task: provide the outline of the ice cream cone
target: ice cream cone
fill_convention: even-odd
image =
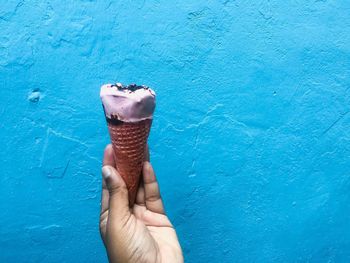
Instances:
[[[146,86],[131,85],[125,86],[119,83],[116,84],[107,84],[102,86],[100,94],[115,155],[116,167],[118,171],[124,180],[127,186],[129,194],[129,205],[132,207],[135,201],[141,175],[143,163],[145,159],[145,150],[147,146],[147,141],[151,126],[155,107],[155,92]]]
[[[108,122],[108,126],[111,139],[115,155],[116,167],[119,173],[122,177],[127,185],[129,196],[129,205],[132,207],[135,201],[141,175],[143,163],[145,159],[145,150],[147,146],[147,141],[150,129],[153,120],[144,120],[139,122],[133,123],[117,122],[119,123]]]

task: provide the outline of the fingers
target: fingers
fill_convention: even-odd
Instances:
[[[115,168],[109,165],[105,165],[102,169],[102,173],[105,181],[108,192],[109,198],[109,211],[108,220],[115,222],[119,222],[122,224],[124,220],[128,218],[130,214],[129,207],[128,192],[124,181]]]
[[[143,183],[141,180],[140,185],[137,192],[135,204],[143,206],[145,206],[145,193]]]
[[[156,213],[165,214],[164,207],[161,198],[158,183],[155,176],[154,171],[150,163],[149,162],[145,162],[143,166],[143,178],[145,194],[145,202],[147,209],[151,211]]]
[[[105,165],[109,165],[113,167],[115,167],[115,162],[113,149],[111,144],[108,144],[105,149],[104,152],[103,162],[103,166]],[[102,179],[102,189],[101,208],[101,216],[108,208],[108,204],[109,196],[105,181],[106,180]]]
[[[144,157],[145,155],[144,160],[145,161],[150,162],[150,156],[148,144],[147,143],[145,150]]]
[[[105,149],[104,151],[103,166],[108,165],[113,166],[111,167],[115,167],[115,164],[114,153],[113,149],[112,144],[108,144]]]
[[[138,205],[145,206],[145,197],[143,180],[144,179],[140,178],[140,182],[136,197],[136,202],[134,202]],[[150,160],[149,149],[148,145],[146,145],[144,155],[144,161],[147,162],[145,161],[149,162]]]

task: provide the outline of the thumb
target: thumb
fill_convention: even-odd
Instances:
[[[130,214],[129,208],[128,193],[125,182],[115,168],[106,164],[102,169],[102,174],[106,184],[109,194],[109,220],[120,222],[124,219],[128,218]]]

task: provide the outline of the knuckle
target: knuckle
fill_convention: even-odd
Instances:
[[[150,202],[156,201],[160,199],[160,194],[158,193],[153,193],[148,196],[147,197],[147,201],[152,201]]]

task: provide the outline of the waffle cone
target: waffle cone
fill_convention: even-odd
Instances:
[[[147,141],[151,126],[153,120],[144,120],[139,122],[133,123],[120,122],[116,124],[108,121],[108,126],[111,139],[115,155],[116,166],[119,173],[125,181],[129,195],[129,205],[132,207],[135,201],[141,175],[143,163],[145,159],[145,150],[147,145]]]

